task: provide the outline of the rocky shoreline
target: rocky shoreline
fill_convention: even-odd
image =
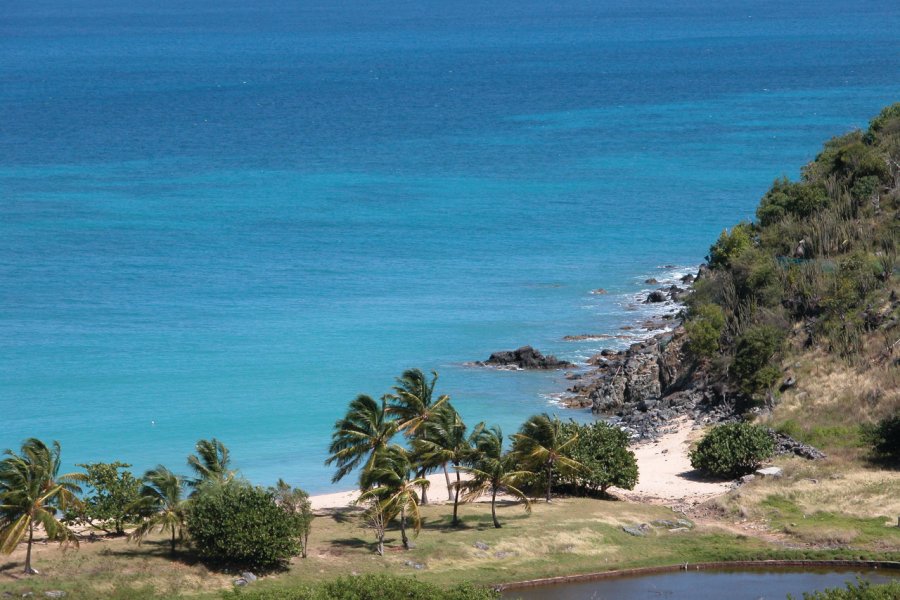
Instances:
[[[704,277],[706,265],[701,265],[696,275],[689,274],[679,279],[683,286],[671,285],[654,290],[638,301],[643,304],[668,303],[672,310],[640,324],[643,329],[659,332],[622,350],[605,349],[589,358],[587,370],[569,371],[565,375],[572,383],[560,398],[560,403],[566,407],[576,409],[590,408],[597,417],[626,430],[634,441],[651,440],[671,431],[674,423],[680,417],[687,416],[698,425],[735,421],[742,418],[733,403],[728,400],[723,384],[710,378],[705,364],[694,359],[686,349],[687,335],[681,321],[685,302],[694,283]],[[500,368],[523,369],[545,369],[570,368],[576,365],[540,353],[528,345],[516,350],[495,353],[487,360],[473,364]],[[811,460],[825,457],[819,450],[771,430],[777,454],[794,454]],[[605,334],[581,334],[563,337],[567,341],[626,339],[630,336]],[[648,279],[645,283],[659,284],[658,280]],[[622,330],[633,329],[623,325]]]

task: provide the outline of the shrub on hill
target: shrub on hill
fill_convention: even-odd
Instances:
[[[760,426],[743,423],[730,423],[714,427],[690,454],[691,465],[703,473],[717,477],[732,478],[750,473],[758,467],[762,461],[770,457],[774,451],[774,443],[768,431]]]
[[[754,325],[746,330],[742,336],[737,341],[732,372],[736,379],[740,390],[751,397],[756,397],[770,390],[780,376],[780,369],[773,363],[779,353],[783,344],[785,332],[781,329],[772,325]]]
[[[715,304],[708,303],[691,310],[691,315],[684,325],[688,336],[688,347],[695,355],[701,358],[710,359],[716,355],[720,346],[720,341],[725,325],[725,318],[722,308]]]
[[[864,436],[867,442],[871,445],[873,452],[875,458],[896,466],[900,466],[900,415],[894,415],[894,416],[883,419],[876,425],[864,428]]]

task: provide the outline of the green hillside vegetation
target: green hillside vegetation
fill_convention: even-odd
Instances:
[[[777,178],[758,206],[755,222],[743,222],[724,232],[710,249],[708,271],[700,278],[688,303],[686,326],[690,348],[739,408],[774,407],[794,382],[812,376],[797,369],[853,371],[868,381],[854,390],[861,397],[841,399],[840,420],[825,415],[820,424],[840,427],[830,433],[794,426],[791,431],[828,446],[830,438],[846,438],[849,415],[854,440],[859,438],[856,425],[875,422],[896,415],[900,406],[898,366],[900,305],[897,298],[898,245],[900,230],[900,102],[882,110],[866,131],[854,131],[828,141],[815,159],[803,168],[800,182]],[[849,390],[820,389],[817,398],[806,397],[807,403],[830,404]]]

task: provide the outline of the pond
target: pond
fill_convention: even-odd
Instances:
[[[582,582],[509,590],[503,593],[504,599],[541,600],[646,600],[654,599],[677,600],[783,600],[790,594],[800,600],[803,593],[844,586],[847,581],[855,581],[858,576],[873,583],[886,583],[900,576],[900,571],[886,570],[851,569],[846,570],[798,568],[768,568],[762,569],[738,569],[694,570],[618,577]]]

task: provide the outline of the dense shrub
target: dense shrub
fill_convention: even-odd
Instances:
[[[696,469],[706,474],[718,477],[732,478],[747,474],[756,469],[762,461],[770,457],[774,451],[774,445],[771,435],[762,427],[745,423],[730,423],[714,427],[690,454],[691,465]]]
[[[716,355],[720,346],[720,340],[725,324],[725,318],[722,308],[714,304],[704,304],[691,311],[691,315],[684,325],[688,336],[688,347],[696,356],[709,359]]]
[[[871,445],[874,454],[876,458],[900,467],[900,415],[896,415],[883,419],[875,425],[864,429],[864,436],[867,443]]]
[[[756,325],[747,329],[737,342],[734,361],[732,367],[732,373],[736,379],[740,390],[751,397],[755,397],[770,390],[780,375],[780,370],[773,362],[780,351],[784,340],[785,332],[773,325]]]
[[[581,464],[583,468],[573,476],[565,478],[576,487],[587,491],[605,493],[608,487],[613,486],[625,489],[633,489],[638,480],[638,468],[634,452],[628,448],[629,436],[623,429],[598,421],[588,425],[580,425],[573,422],[566,425],[570,433],[577,433],[578,437],[576,441],[567,451],[567,455]]]
[[[310,586],[278,589],[249,589],[224,592],[224,597],[230,599],[255,600],[495,600],[500,598],[500,593],[492,590],[467,584],[462,584],[447,588],[405,577],[382,575],[365,575],[344,577]]]
[[[846,588],[832,588],[817,592],[803,593],[803,600],[895,600],[900,598],[900,580],[880,585],[874,585],[865,581],[860,580],[856,583],[847,583]],[[793,598],[790,594],[787,598]]]
[[[126,469],[132,465],[115,461],[114,463],[94,463],[77,465],[84,469],[88,486],[80,512],[74,517],[105,530],[111,530],[117,534],[123,534],[125,525],[138,519],[140,515],[136,504],[140,497],[140,482]]]
[[[272,493],[243,482],[233,481],[222,485],[211,485],[202,487],[192,501],[188,515],[188,531],[199,556],[203,559],[214,563],[268,569],[278,567],[300,551],[297,517],[282,509],[277,503]]]
[[[742,222],[732,228],[731,232],[724,230],[714,245],[710,248],[709,259],[709,265],[713,268],[728,268],[736,258],[752,246],[752,225],[746,222]]]
[[[799,183],[792,182],[784,177],[775,181],[770,189],[762,199],[757,210],[757,218],[762,226],[770,225],[789,215],[800,217],[806,217],[824,208],[828,203],[828,197],[824,187],[818,184],[807,183],[803,182]]]

